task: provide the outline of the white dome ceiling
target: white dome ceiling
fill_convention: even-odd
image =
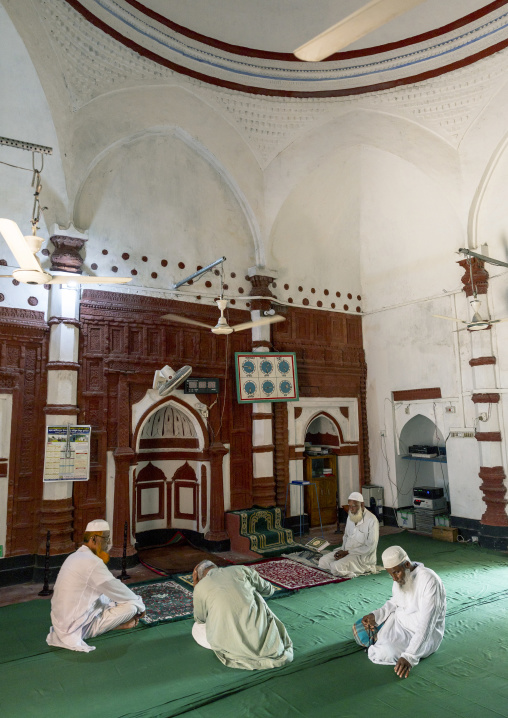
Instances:
[[[508,46],[508,2],[493,2],[486,5],[480,0],[427,0],[324,62],[303,63],[297,60],[291,51],[365,4],[364,0],[349,0],[339,3],[328,0],[279,0],[275,3],[268,0],[192,0],[185,3],[171,0],[67,0],[67,4],[98,29],[143,57],[169,69],[201,81],[239,91],[274,96],[307,97],[334,97],[381,90],[430,78],[467,65]]]

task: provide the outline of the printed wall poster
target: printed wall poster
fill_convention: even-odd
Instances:
[[[89,479],[91,425],[68,425],[66,426],[48,426],[46,430],[46,443],[43,482],[65,481],[85,481]]]

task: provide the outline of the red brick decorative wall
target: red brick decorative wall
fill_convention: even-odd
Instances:
[[[0,308],[0,393],[11,393],[13,397],[8,492],[6,555],[10,556],[36,553],[39,541],[39,525],[43,486],[44,443],[45,427],[44,407],[47,393],[46,378],[46,368],[48,356],[49,332],[43,312],[10,308]]]
[[[274,351],[292,351],[296,352],[300,397],[356,397],[359,403],[360,443],[358,448],[360,467],[360,483],[365,484],[370,482],[370,467],[368,449],[368,435],[366,405],[366,366],[363,345],[361,316],[291,307],[285,314],[286,322],[275,324],[273,328],[273,339]]]

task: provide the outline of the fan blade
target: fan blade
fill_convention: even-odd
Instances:
[[[168,320],[174,322],[187,324],[196,326],[204,328],[211,330],[213,328],[212,325],[205,324],[205,323],[183,317],[179,315],[172,314],[168,314],[161,317],[161,319]]]
[[[271,316],[262,318],[258,320],[248,322],[236,325],[232,327],[233,331],[241,331],[250,328],[285,321],[285,317],[278,315],[274,315],[276,316]]]
[[[442,315],[434,315],[434,314],[431,316],[438,318],[446,319],[447,320],[465,324],[467,324],[471,323],[464,320],[461,320],[457,318],[444,316]]]
[[[489,320],[489,322],[490,324],[503,322],[508,321],[508,317],[504,318],[495,320]]]
[[[132,276],[128,278],[124,277],[94,277],[68,273],[64,275],[52,275],[52,278],[46,283],[51,284],[69,284],[73,283],[78,284],[91,283],[114,284],[128,283],[132,280]]]
[[[0,230],[13,255],[21,268],[26,270],[41,271],[40,265],[35,256],[30,249],[25,238],[18,226],[14,221],[0,217]]]
[[[0,275],[0,278],[12,278],[10,279],[14,278],[13,275]]]
[[[315,62],[320,61],[339,51],[385,24],[399,15],[419,4],[424,0],[372,0],[336,24],[298,48],[293,52],[299,60]]]

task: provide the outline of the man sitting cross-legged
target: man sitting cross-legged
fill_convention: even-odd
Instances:
[[[193,573],[194,591],[194,623],[192,634],[199,645],[213,650],[223,664],[230,667],[250,670],[272,668],[285,665],[293,660],[293,644],[283,624],[270,610],[263,598],[272,595],[274,587],[254,570],[245,566],[231,566],[221,569],[207,559],[196,566]]]
[[[46,640],[49,645],[87,653],[96,647],[86,645],[85,640],[114,629],[135,628],[140,617],[144,615],[145,607],[141,598],[110,573],[105,564],[110,559],[106,551],[110,541],[110,531],[108,523],[103,520],[96,520],[89,523],[86,528],[82,546],[65,560],[58,574],[51,603],[51,614],[52,626]]]
[[[365,616],[355,624],[353,632],[358,643],[366,645],[360,634],[362,626],[375,642],[368,649],[368,656],[373,663],[395,666],[395,673],[402,678],[407,678],[411,669],[417,665],[421,659],[435,652],[440,646],[444,633],[446,602],[445,590],[442,582],[435,572],[427,568],[423,564],[410,561],[404,549],[398,546],[394,546],[385,550],[382,555],[383,564],[393,580],[392,597],[379,609]]]
[[[361,574],[376,573],[376,554],[379,537],[379,521],[370,511],[365,509],[362,494],[354,491],[348,498],[349,510],[342,545],[338,550],[329,552],[320,558],[318,564],[319,568],[330,570],[333,575],[345,578],[352,578]]]

